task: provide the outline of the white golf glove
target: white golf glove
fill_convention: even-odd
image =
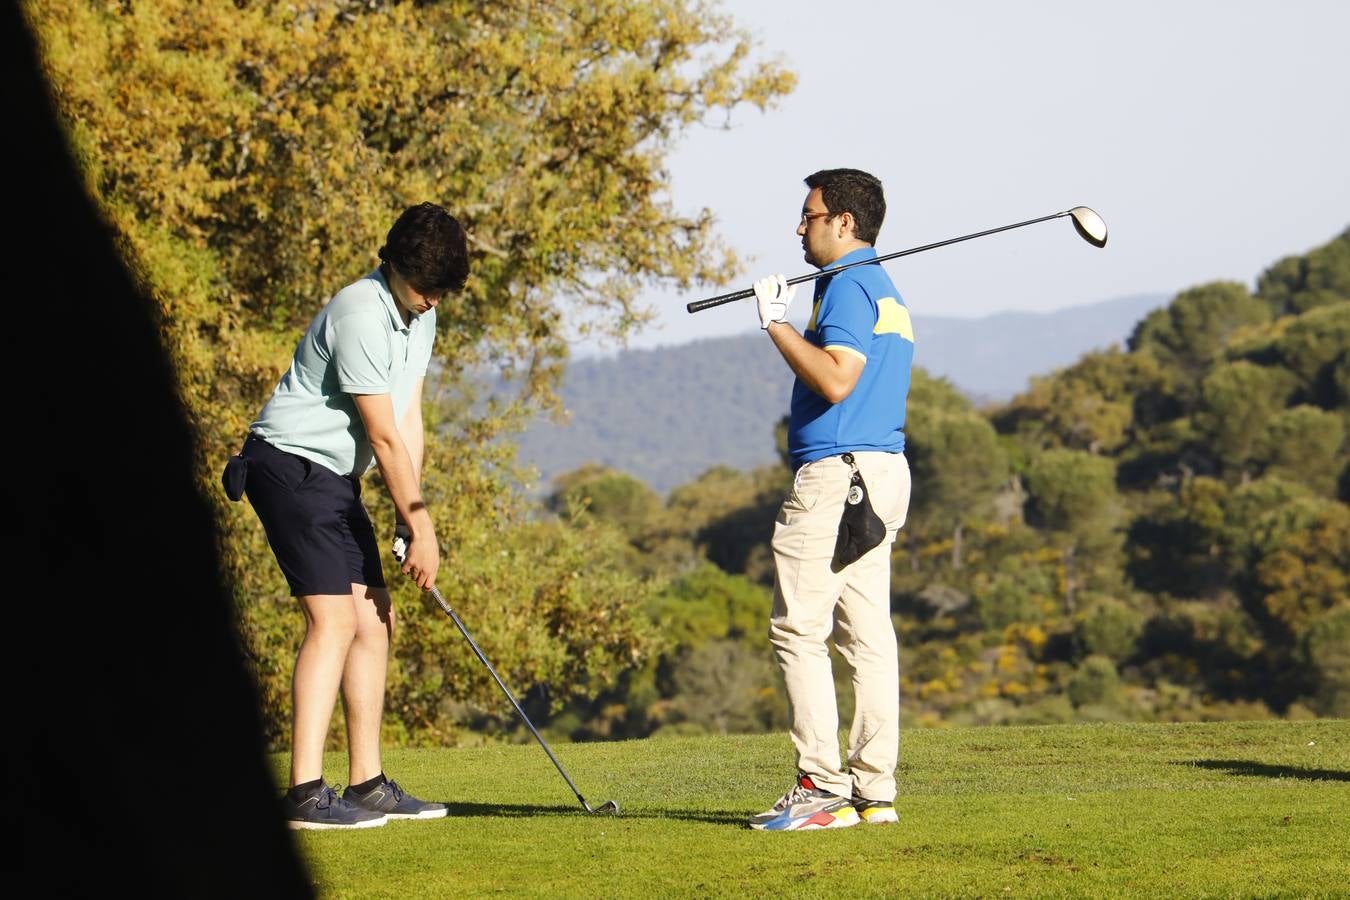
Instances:
[[[787,285],[785,276],[779,274],[758,280],[753,285],[762,329],[767,329],[771,323],[786,321],[790,304],[796,292],[796,286]]]

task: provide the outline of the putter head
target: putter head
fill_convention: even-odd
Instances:
[[[617,802],[611,799],[606,801],[595,808],[591,808],[588,804],[584,804],[587,811],[592,814],[606,814],[615,816],[619,816],[619,806]]]
[[[1076,230],[1081,237],[1098,248],[1106,246],[1108,236],[1107,227],[1103,219],[1093,209],[1083,206],[1079,206],[1068,211]]]

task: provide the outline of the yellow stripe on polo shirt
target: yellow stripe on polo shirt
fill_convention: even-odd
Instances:
[[[895,298],[887,297],[878,300],[878,320],[873,332],[874,335],[895,334],[913,343],[915,339],[911,318],[908,309]]]
[[[826,351],[835,350],[839,350],[855,356],[864,362],[867,362],[867,356],[863,353],[852,347],[841,345],[828,345],[821,348]]]

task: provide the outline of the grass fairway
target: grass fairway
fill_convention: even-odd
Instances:
[[[792,782],[790,747],[785,735],[717,737],[559,746],[560,758],[592,806],[612,797],[622,805],[622,818],[586,816],[538,745],[387,752],[386,770],[420,796],[452,803],[451,818],[427,822],[392,822],[383,828],[356,832],[296,833],[321,896],[443,897],[498,893],[580,897],[661,896],[1330,896],[1350,896],[1350,721],[1162,725],[1100,725],[907,731],[903,736],[898,825],[802,833],[758,833],[744,827],[745,816],[769,806]],[[328,757],[329,780],[345,772],[345,756]]]

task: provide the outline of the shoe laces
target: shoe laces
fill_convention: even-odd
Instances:
[[[782,810],[787,808],[793,804],[808,799],[812,791],[799,782],[781,798],[774,806],[774,810]]]
[[[392,791],[396,802],[400,802],[407,793],[394,781],[389,779],[386,783]]]
[[[329,786],[325,785],[316,804],[316,809],[327,809],[340,801],[338,791],[342,785]]]

